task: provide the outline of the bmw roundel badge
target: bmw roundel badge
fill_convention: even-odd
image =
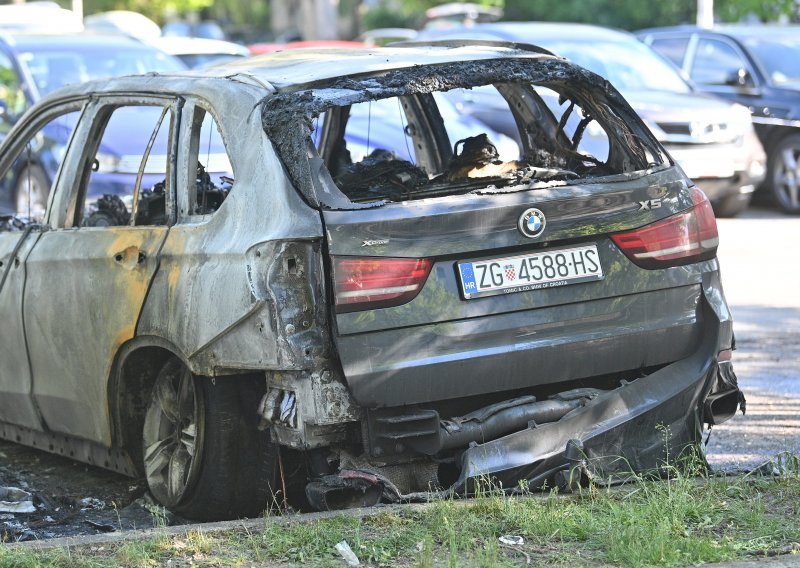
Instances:
[[[538,208],[529,208],[523,212],[519,219],[518,228],[523,235],[530,238],[538,237],[544,231],[546,224],[546,219],[544,214]]]

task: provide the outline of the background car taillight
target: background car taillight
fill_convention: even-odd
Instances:
[[[611,238],[630,260],[639,266],[649,269],[656,269],[687,264],[710,259],[715,257],[719,240],[715,217],[710,203],[701,190],[692,187],[691,194],[694,204],[692,208],[641,228],[611,235]]]
[[[387,258],[379,257],[334,257],[332,259],[336,311],[340,313],[396,306],[412,300],[422,288],[432,267],[432,262],[426,259]]]

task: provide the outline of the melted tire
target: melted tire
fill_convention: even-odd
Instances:
[[[202,430],[197,437],[201,444],[197,451],[200,461],[196,475],[187,480],[185,492],[178,503],[169,507],[174,513],[190,519],[204,521],[233,519],[258,516],[272,505],[277,459],[277,447],[270,442],[269,431],[259,431],[256,406],[264,389],[264,379],[257,377],[229,377],[213,379],[206,377],[194,377],[194,387],[198,392],[196,412],[203,414],[196,422]],[[175,364],[175,360],[170,360],[164,368]]]

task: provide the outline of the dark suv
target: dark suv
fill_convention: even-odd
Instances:
[[[183,70],[185,66],[172,56],[127,37],[84,34],[0,34],[0,141],[31,105],[50,93],[66,85],[117,75]],[[36,218],[40,217],[45,208],[49,188],[78,117],[74,112],[51,124],[29,148],[30,152],[0,182],[0,214],[5,211]],[[93,181],[90,194],[97,197],[106,193],[122,194],[135,183],[137,172],[125,158],[133,152],[132,142],[147,134],[139,131],[140,123],[132,117],[127,121],[115,123],[116,135],[107,139],[103,150],[98,156],[98,165],[104,172]],[[146,180],[154,184],[157,180],[146,171]],[[159,144],[154,150],[163,156],[164,148]]]
[[[432,491],[472,492],[478,479],[541,488],[657,470],[699,444],[702,428],[731,418],[743,400],[731,365],[732,323],[720,282],[717,229],[711,207],[616,90],[602,78],[536,47],[476,45],[285,52],[190,74],[152,75],[91,82],[47,96],[18,123],[0,148],[0,175],[5,175],[43,128],[66,113],[80,113],[59,165],[42,225],[11,222],[0,236],[0,436],[133,475],[142,475],[158,501],[193,519],[256,515],[285,497],[296,507],[320,509],[417,498]],[[149,190],[138,180],[128,197],[104,201],[105,225],[87,223],[86,196],[95,161],[116,115],[133,113],[151,132],[137,140],[139,169],[157,172],[162,181]],[[519,159],[503,159],[486,131],[451,144],[436,92],[482,86],[496,89],[508,103],[523,147]],[[402,140],[410,155],[398,156],[377,137],[368,135],[370,151],[358,156],[347,149],[351,116],[368,116],[377,107],[397,114],[392,145]],[[232,170],[221,180],[199,173],[209,169],[207,121],[221,136]],[[603,155],[592,154],[582,143],[588,129],[606,139]],[[153,160],[152,147],[162,135],[167,141],[167,160]],[[541,98],[545,90],[562,98],[555,110]]]
[[[673,61],[691,79],[698,89],[745,105],[752,113],[756,131],[768,155],[767,177],[764,184],[779,207],[789,213],[800,214],[800,26],[746,26],[736,25],[703,29],[691,26],[646,29],[637,33],[640,39]]]

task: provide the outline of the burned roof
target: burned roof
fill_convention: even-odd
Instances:
[[[203,71],[216,77],[240,73],[253,76],[274,86],[279,90],[337,79],[348,76],[357,76],[419,66],[452,63],[464,61],[527,57],[532,58],[553,58],[539,53],[511,47],[465,45],[458,47],[425,46],[386,48],[342,49],[302,49],[282,51],[230,63]]]

